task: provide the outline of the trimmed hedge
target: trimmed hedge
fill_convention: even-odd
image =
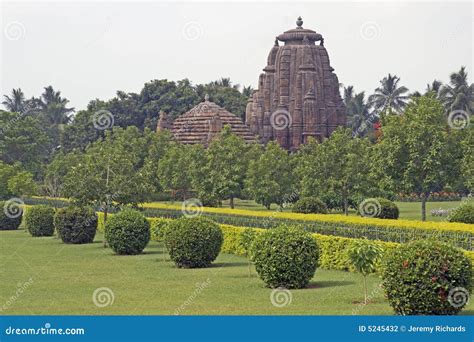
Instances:
[[[393,202],[387,199],[381,198],[376,198],[380,205],[380,211],[375,217],[375,218],[384,219],[398,219],[399,217],[399,209],[397,205]]]
[[[142,213],[132,209],[126,209],[110,217],[105,224],[105,239],[116,254],[123,255],[134,255],[139,254],[144,250],[150,239],[150,224],[143,215]]]
[[[312,214],[326,214],[328,211],[326,204],[317,197],[305,197],[300,199],[295,203],[294,203],[292,207],[292,211],[297,213]]]
[[[59,236],[64,243],[73,244],[80,244],[93,242],[97,230],[98,216],[92,208],[86,207],[78,207],[73,206],[69,207],[58,209],[54,217],[54,226]]]
[[[202,217],[190,218],[184,217],[170,222],[166,229],[164,236],[165,244],[169,252],[171,258],[178,267],[187,268],[196,268],[209,266],[217,257],[221,249],[223,241],[223,234],[218,224],[211,220]]]
[[[303,288],[307,286],[314,275],[318,265],[319,251],[316,241],[312,238],[310,234],[298,227],[286,226],[281,226],[277,228],[268,230],[257,236],[251,248],[251,257],[255,265],[257,273],[267,286],[274,288],[282,287],[291,289],[294,288]]]
[[[474,236],[474,226],[470,224],[460,223],[432,222],[426,222],[407,220],[396,220],[371,218],[330,214],[306,214],[283,212],[275,212],[234,209],[202,207],[202,216],[207,217],[221,224],[245,227],[264,228],[274,228],[282,224],[302,226],[307,231],[325,235],[333,235],[350,238],[365,238],[389,242],[401,243],[433,237],[441,241],[448,242],[469,251],[474,250],[473,240]],[[183,216],[180,205],[160,203],[145,203],[144,212],[146,216],[174,219]],[[25,202],[34,204],[48,201],[63,205],[64,199],[57,200],[46,198],[29,198]]]
[[[54,208],[46,205],[39,205],[35,206],[29,207],[25,214],[25,223],[26,227],[29,232],[33,237],[50,236],[54,235],[54,214],[55,216]]]
[[[458,249],[449,245],[433,240],[426,240],[405,244],[390,252],[385,258],[382,276],[383,282],[382,284],[389,302],[397,314],[404,315],[450,315],[458,313],[465,305],[472,287],[472,262]]]
[[[474,224],[474,202],[470,201],[468,202],[464,202],[458,207],[451,212],[447,218],[449,222],[460,222],[470,224]]]
[[[22,219],[22,215],[23,213],[18,210],[23,210],[18,206],[14,205],[13,207],[9,205],[15,203],[7,201],[0,201],[0,230],[14,230],[18,229],[21,223]]]

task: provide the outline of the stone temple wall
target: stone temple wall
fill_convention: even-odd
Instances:
[[[314,137],[320,141],[331,134],[338,126],[346,126],[346,111],[339,90],[339,81],[330,64],[328,53],[324,45],[324,39],[320,34],[302,27],[303,21],[298,17],[297,28],[285,32],[277,37],[268,57],[267,64],[259,78],[258,89],[254,92],[247,105],[245,120],[251,131],[264,143],[270,140],[276,140],[283,147],[289,150],[296,150],[299,145],[307,142],[309,137]]]

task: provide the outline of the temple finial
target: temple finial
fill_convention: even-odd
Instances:
[[[299,29],[300,28],[301,28],[303,24],[303,21],[300,15],[297,19],[296,23]]]

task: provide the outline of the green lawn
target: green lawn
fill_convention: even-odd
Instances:
[[[395,202],[400,210],[400,219],[413,220],[421,220],[421,202]],[[451,201],[449,202],[427,202],[427,215],[426,217],[427,221],[445,221],[447,217],[431,216],[430,211],[434,209],[451,209],[455,208],[460,205],[461,201]],[[262,211],[267,211],[267,209],[251,200],[245,200],[235,199],[235,208],[242,209]],[[228,208],[229,206],[229,201],[223,201],[223,207]],[[276,211],[277,207],[274,203],[271,208],[271,209]],[[355,211],[351,210],[350,215],[357,215]],[[291,209],[285,207],[284,211],[291,211]]]
[[[163,261],[163,250],[158,243],[152,241],[143,254],[136,256],[115,256],[109,248],[103,247],[101,234],[97,236],[95,243],[84,245],[64,245],[57,237],[33,238],[23,230],[13,231],[0,231],[1,251],[0,266],[0,308],[3,314],[84,314],[103,315],[112,314],[131,315],[150,314],[171,315],[188,300],[188,304],[181,309],[181,314],[225,315],[230,314],[315,314],[320,315],[339,314],[350,315],[359,306],[355,302],[362,299],[362,282],[360,276],[349,272],[318,270],[309,289],[291,290],[292,300],[290,305],[280,308],[273,306],[270,301],[271,289],[266,289],[253,270],[249,278],[246,258],[229,255],[221,255],[213,267],[205,269],[177,269],[170,261]],[[374,302],[359,309],[358,314],[391,314],[391,310],[380,291],[375,291]],[[114,304],[101,308],[96,306],[92,299],[94,290],[102,287],[110,288],[114,295]],[[380,281],[375,275],[369,278],[370,289],[376,288]],[[23,292],[16,296],[17,290],[23,287]],[[21,286],[26,282],[31,282],[26,286]]]

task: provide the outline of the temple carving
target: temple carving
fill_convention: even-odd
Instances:
[[[346,111],[339,90],[339,81],[330,64],[329,58],[322,35],[312,30],[303,28],[303,22],[300,16],[296,22],[297,27],[283,33],[276,37],[275,43],[268,56],[267,64],[259,78],[258,87],[249,100],[246,109],[245,122],[251,132],[257,136],[262,143],[274,140],[278,141],[281,146],[289,150],[296,150],[300,144],[306,143],[309,137],[313,137],[319,141],[328,136],[339,126],[346,126]]]

